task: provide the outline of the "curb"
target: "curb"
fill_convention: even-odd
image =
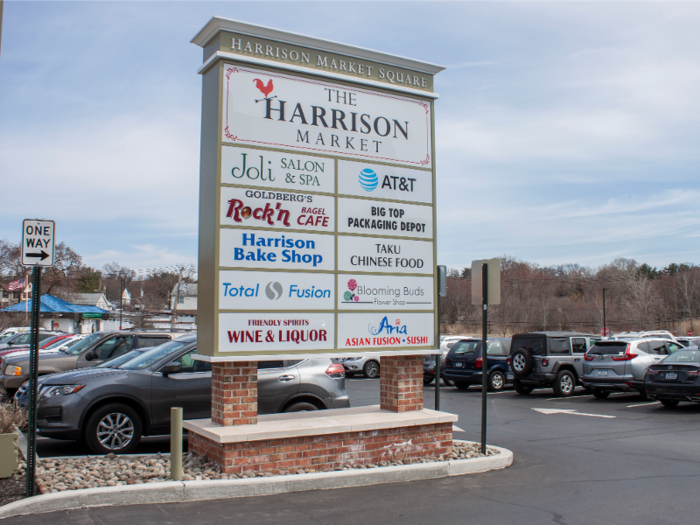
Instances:
[[[489,447],[500,451],[499,455],[472,459],[351,470],[244,479],[171,482],[73,490],[36,496],[8,504],[0,508],[0,519],[16,516],[37,514],[91,507],[202,501],[270,495],[324,489],[333,489],[433,479],[484,472],[509,467],[513,462],[513,453],[509,450],[494,446]]]

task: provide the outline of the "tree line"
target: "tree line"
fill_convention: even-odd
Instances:
[[[64,243],[60,243],[55,246],[55,263],[53,267],[45,269],[42,274],[41,287],[41,294],[50,294],[69,301],[74,293],[102,292],[110,302],[118,305],[123,287],[127,289],[131,296],[131,304],[124,310],[158,311],[170,308],[170,296],[182,274],[182,282],[196,282],[196,272],[191,266],[183,265],[166,269],[156,269],[141,273],[115,262],[104,265],[100,270],[83,264],[83,257]],[[28,270],[21,265],[21,251],[18,245],[6,240],[0,240],[0,278],[5,282],[19,279],[28,274]]]
[[[606,325],[612,332],[663,329],[679,334],[693,329],[693,322],[700,312],[700,267],[693,264],[671,264],[661,269],[629,259],[619,258],[608,264],[595,268],[583,267],[576,264],[545,266],[521,261],[505,255],[501,260],[501,304],[489,307],[490,333],[503,335],[540,330],[573,330],[599,334],[603,326],[603,295],[605,289],[605,311]],[[471,273],[469,268],[448,270],[447,293],[441,304],[441,324],[443,331],[479,333],[481,324],[481,306],[471,305]]]

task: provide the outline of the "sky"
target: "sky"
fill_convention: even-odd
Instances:
[[[475,260],[506,255],[544,266],[572,263],[595,268],[621,256],[661,267],[673,262],[700,263],[700,11],[700,3],[507,2],[61,2],[5,1],[0,59],[0,238],[19,243],[23,218],[55,219],[57,242],[65,242],[95,268],[114,261],[134,269],[145,270],[197,262],[197,226],[201,79],[197,73],[203,52],[189,40],[215,15],[342,42],[439,64],[447,68],[436,77],[436,145],[438,221],[438,263],[461,269]]]

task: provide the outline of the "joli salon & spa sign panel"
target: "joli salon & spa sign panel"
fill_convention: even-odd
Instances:
[[[433,77],[442,67],[390,55],[214,17],[192,41],[204,48],[200,194],[198,354],[213,361],[237,361],[310,355],[325,356],[419,354],[434,351],[436,344],[434,102]]]

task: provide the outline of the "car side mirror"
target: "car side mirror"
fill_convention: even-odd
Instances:
[[[85,355],[85,359],[86,361],[90,361],[95,360],[97,356],[93,350],[89,350]]]
[[[179,373],[182,367],[181,363],[176,361],[171,361],[173,362],[168,363],[162,367],[160,371],[166,377],[171,374]]]

